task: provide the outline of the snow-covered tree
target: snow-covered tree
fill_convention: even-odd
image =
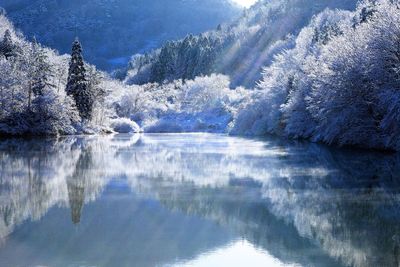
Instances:
[[[3,120],[9,118],[15,113],[23,112],[24,107],[24,103],[25,97],[23,88],[25,84],[25,75],[22,71],[20,62],[13,60],[7,60],[3,57],[4,58],[0,58],[0,120]]]
[[[336,10],[327,10],[312,19],[310,24],[302,30],[296,39],[295,47],[275,57],[274,62],[265,68],[259,87],[262,91],[254,95],[254,101],[240,113],[233,133],[245,133],[255,134],[276,133],[299,138],[309,138],[331,144],[354,145],[366,147],[400,149],[400,127],[400,93],[400,66],[400,4],[396,0],[362,1],[353,13]]]
[[[72,96],[75,101],[77,108],[82,119],[91,120],[92,116],[94,101],[94,96],[89,87],[86,77],[86,71],[82,55],[82,48],[80,43],[77,38],[72,45],[72,50],[70,63],[69,67],[68,82],[66,88],[66,94]]]
[[[93,66],[87,64],[86,68],[87,70],[86,74],[87,80],[87,88],[89,92],[91,92],[93,98],[93,102],[92,121],[97,125],[103,125],[106,121],[106,117],[108,116],[108,112],[107,107],[103,104],[105,103],[105,99],[108,93],[106,90],[106,86],[104,82],[107,78],[105,74],[99,71]]]
[[[32,71],[30,74],[32,92],[35,97],[43,97],[46,91],[50,90],[55,89],[55,85],[52,83],[53,73],[53,69],[46,52],[36,40],[35,38],[32,47],[32,56],[31,65]]]

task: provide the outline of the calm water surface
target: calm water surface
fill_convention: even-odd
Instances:
[[[59,267],[130,266],[203,266],[208,267],[219,266],[400,266],[400,155],[330,148],[315,144],[294,142],[275,139],[250,139],[204,134],[172,134],[168,135],[122,135],[99,137],[71,137],[59,139],[13,140],[0,140],[0,267],[52,266]]]

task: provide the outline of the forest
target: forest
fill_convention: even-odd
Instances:
[[[90,134],[114,132],[208,132],[250,136],[260,136],[270,134],[337,145],[346,145],[385,150],[400,150],[400,1],[394,0],[339,1],[321,1],[317,4],[310,0],[274,1],[260,1],[235,21],[218,25],[215,30],[198,35],[189,35],[181,40],[168,42],[160,48],[144,54],[133,56],[127,67],[109,74],[84,61],[84,43],[72,40],[71,55],[61,55],[56,51],[43,46],[33,38],[27,38],[8,20],[6,14],[0,15],[0,133],[6,135],[49,135]]]

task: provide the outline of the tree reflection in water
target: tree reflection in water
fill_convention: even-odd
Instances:
[[[39,264],[57,263],[76,258],[89,264],[104,266],[116,261],[120,267],[136,261],[137,265],[148,266],[173,263],[177,259],[184,261],[228,243],[237,238],[244,239],[285,263],[294,263],[309,266],[399,266],[400,248],[400,223],[399,205],[400,155],[344,149],[336,149],[314,144],[273,139],[255,140],[217,135],[186,134],[182,135],[121,135],[101,137],[71,137],[58,139],[4,140],[0,142],[0,238],[2,242],[0,249],[0,259],[7,259],[9,263],[20,263],[17,253],[11,254],[11,250],[18,251],[20,245],[27,243],[34,247],[43,242],[41,249],[51,246],[31,232],[37,231],[46,235],[46,231],[51,232],[53,241],[59,242],[68,235],[71,243],[79,241],[75,248],[61,247],[53,255],[37,256]],[[70,211],[69,224],[86,225],[76,233],[69,232],[67,222],[62,215],[67,207]],[[100,247],[109,239],[110,252],[105,254]],[[84,246],[96,248],[93,252],[76,250]],[[117,246],[122,241],[126,243],[125,252]],[[152,260],[145,256],[145,251],[153,251]],[[50,221],[57,223],[54,229],[49,228]],[[204,231],[193,232],[193,226]],[[82,220],[83,205],[87,206]],[[175,221],[172,225],[165,223],[169,220]],[[16,242],[22,232],[24,238]],[[44,251],[32,247],[32,251]],[[172,231],[167,234],[160,231]]]
[[[71,211],[71,216],[73,224],[77,224],[80,222],[81,214],[84,203],[84,194],[85,190],[86,182],[89,178],[90,174],[91,160],[92,156],[90,147],[83,149],[76,164],[74,173],[66,178],[68,193],[69,204]]]

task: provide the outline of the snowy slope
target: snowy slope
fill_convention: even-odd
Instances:
[[[199,75],[206,75],[216,72],[230,76],[233,87],[240,85],[252,88],[260,78],[262,67],[270,63],[276,53],[292,45],[292,36],[296,36],[304,26],[308,24],[313,16],[327,8],[337,8],[349,10],[354,10],[357,0],[342,0],[338,1],[330,0],[264,0],[257,3],[252,7],[244,12],[241,17],[231,23],[227,23],[214,30],[198,36],[190,36],[180,41],[167,43],[160,51],[154,51],[142,57],[136,57],[129,63],[126,81],[130,84],[139,84],[149,82],[158,82],[182,78],[187,79],[192,79]]]

